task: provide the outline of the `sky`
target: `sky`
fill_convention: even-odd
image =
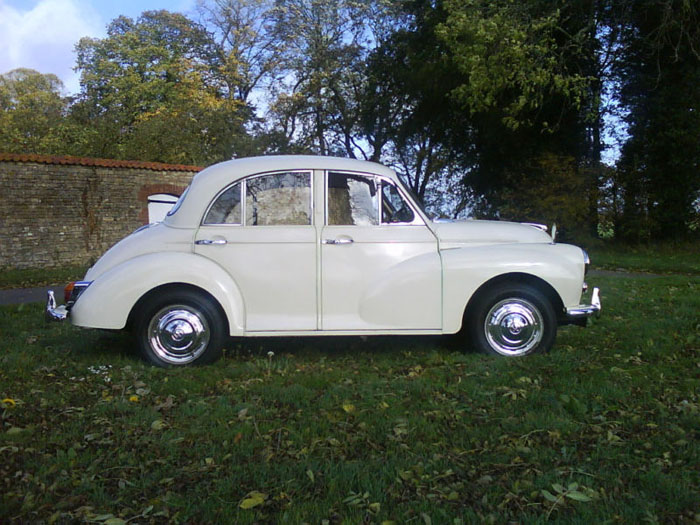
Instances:
[[[162,9],[181,12],[196,18],[195,8],[196,0],[15,0],[0,0],[0,75],[18,67],[32,68],[44,74],[54,73],[64,82],[66,94],[75,94],[79,89],[79,75],[73,71],[75,64],[74,46],[83,36],[104,37],[108,23],[121,14],[134,18],[144,11]]]

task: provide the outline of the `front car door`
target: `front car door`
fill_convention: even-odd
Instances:
[[[325,218],[321,233],[321,326],[323,330],[335,331],[402,330],[441,330],[441,265],[436,238],[393,181],[372,175],[330,171],[325,173]]]

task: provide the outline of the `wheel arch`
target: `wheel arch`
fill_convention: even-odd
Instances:
[[[180,252],[157,252],[138,256],[128,260],[98,275],[92,276],[93,281],[76,302],[71,310],[71,320],[74,325],[89,328],[124,329],[135,305],[147,294],[160,290],[165,286],[191,286],[216,299],[216,303],[224,310],[229,328],[228,335],[239,335],[244,332],[246,311],[244,300],[235,280],[222,268],[207,258],[190,253]]]
[[[181,282],[172,282],[170,283],[162,284],[153,288],[146,292],[135,302],[128,315],[126,325],[126,329],[130,331],[133,329],[136,318],[147,303],[153,298],[168,292],[174,292],[184,290],[199,294],[211,301],[220,314],[225,324],[224,328],[227,335],[230,331],[229,320],[225,310],[217,298],[205,289],[195,285]]]
[[[521,272],[512,272],[493,277],[479,286],[469,299],[464,309],[462,319],[462,331],[466,325],[466,320],[472,313],[474,306],[484,294],[488,293],[492,289],[503,284],[526,285],[530,286],[536,289],[546,297],[550,302],[557,316],[557,320],[560,321],[564,310],[564,305],[560,296],[553,286],[543,279],[534,275]]]

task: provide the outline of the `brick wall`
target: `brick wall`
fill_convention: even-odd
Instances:
[[[0,154],[0,268],[35,268],[56,266],[89,264],[113,244],[148,221],[147,204],[148,196],[157,193],[180,194],[200,168],[154,163],[29,155]]]

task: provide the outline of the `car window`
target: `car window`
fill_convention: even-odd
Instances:
[[[246,180],[246,225],[311,225],[312,210],[311,201],[311,174],[307,172],[286,172],[254,177]]]
[[[328,176],[328,225],[375,225],[379,224],[378,213],[378,198],[377,183],[375,177],[330,172]]]
[[[395,186],[385,181],[382,181],[382,223],[386,224],[395,223],[409,223],[413,221],[414,217],[414,212]]]
[[[227,189],[219,195],[207,214],[203,224],[241,224],[241,183],[237,183]]]

